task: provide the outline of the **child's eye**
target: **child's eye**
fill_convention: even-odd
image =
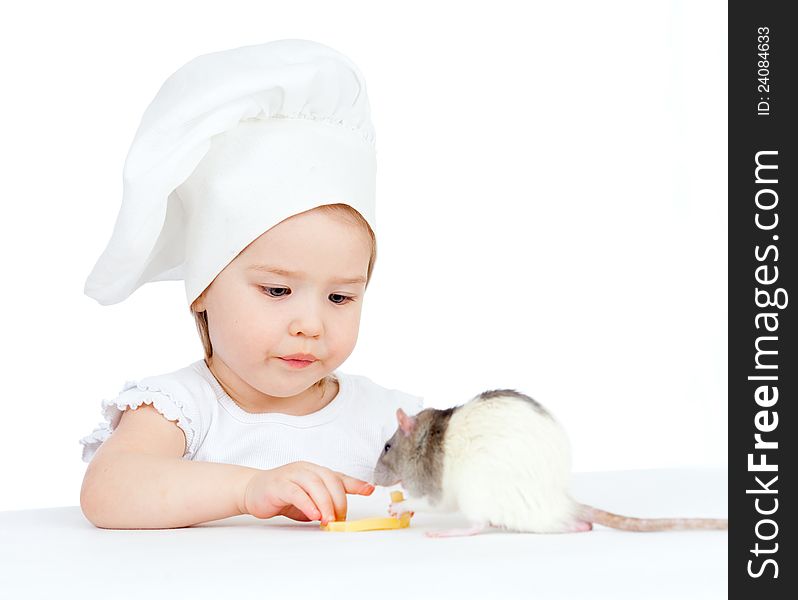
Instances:
[[[282,297],[287,294],[272,294],[271,291],[281,291],[290,293],[290,290],[287,288],[278,288],[274,287],[260,286],[269,296],[274,297]]]
[[[354,297],[342,295],[340,294],[331,294],[330,296],[331,300],[336,304],[342,305],[352,301],[354,301]],[[338,298],[343,298],[340,302],[333,300],[332,299],[337,297]]]
[[[284,297],[292,292],[287,288],[260,286],[265,292],[265,293],[271,297],[277,298]],[[338,294],[331,294],[330,298],[333,303],[337,305],[342,305],[355,300],[355,297]]]

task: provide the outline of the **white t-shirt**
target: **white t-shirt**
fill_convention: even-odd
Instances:
[[[392,436],[397,427],[396,410],[401,407],[409,416],[423,409],[423,398],[379,386],[366,377],[333,371],[340,385],[337,395],[322,409],[307,415],[297,416],[280,413],[248,413],[238,406],[223,389],[203,359],[176,371],[125,383],[118,397],[101,401],[101,409],[106,422],[99,424],[91,434],[81,439],[84,462],[89,462],[100,445],[110,436],[127,407],[139,407],[142,403],[151,404],[170,421],[175,421],[185,434],[187,444],[183,459],[242,465],[262,469],[275,468],[294,461],[307,461],[371,482],[374,467],[386,441]]]

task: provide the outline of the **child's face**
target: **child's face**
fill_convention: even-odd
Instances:
[[[293,217],[277,225],[259,237],[226,266],[195,304],[196,311],[207,310],[209,333],[213,350],[212,362],[215,374],[221,373],[227,385],[245,402],[264,405],[271,397],[284,398],[299,396],[315,383],[338,367],[351,353],[357,340],[371,246],[367,232],[338,218],[317,212],[308,212]],[[309,366],[299,369],[292,367],[279,357],[298,353],[313,354],[318,360]],[[254,268],[259,265],[299,273],[292,276]],[[362,278],[360,282],[338,282],[334,280]]]

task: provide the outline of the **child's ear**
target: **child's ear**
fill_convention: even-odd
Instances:
[[[204,292],[195,299],[191,305],[191,310],[195,312],[201,313],[201,312],[205,311],[204,298]]]

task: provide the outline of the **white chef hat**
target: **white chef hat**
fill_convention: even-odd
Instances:
[[[291,216],[324,204],[343,203],[354,207],[375,230],[375,137],[364,79],[355,64],[328,46],[307,40],[287,39],[202,55],[184,65],[166,80],[145,112],[126,159],[123,176],[123,200],[112,235],[85,284],[85,293],[104,305],[119,303],[146,282],[184,279],[189,306],[237,254],[268,229]]]

